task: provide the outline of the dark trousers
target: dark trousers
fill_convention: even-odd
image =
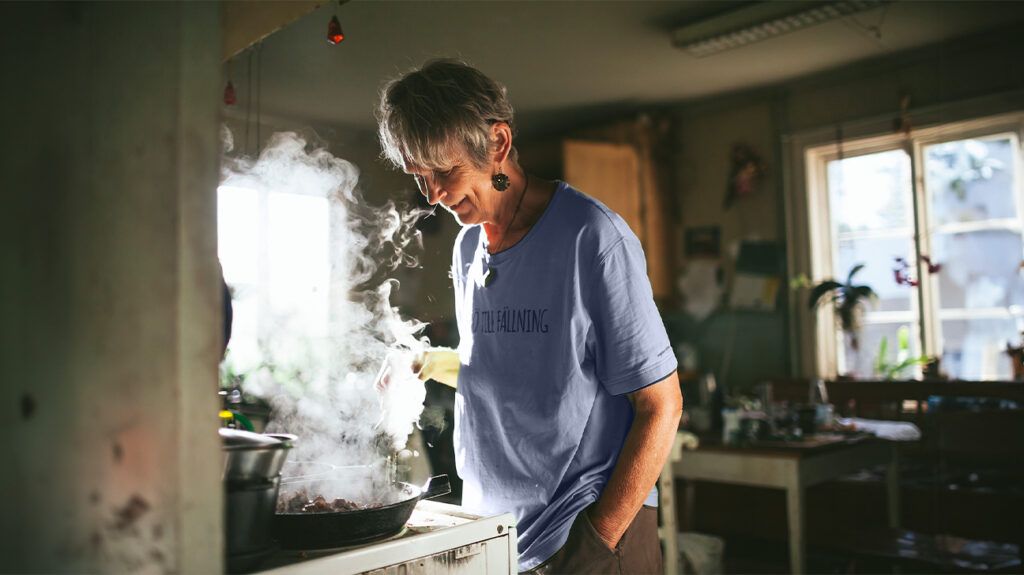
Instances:
[[[654,507],[643,506],[626,531],[615,549],[610,549],[600,538],[589,519],[589,507],[578,514],[571,528],[566,544],[550,558],[527,573],[531,575],[591,574],[612,575],[663,574],[662,556],[658,534],[657,511]]]

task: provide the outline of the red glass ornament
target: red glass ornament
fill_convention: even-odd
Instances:
[[[336,45],[340,43],[344,40],[345,36],[343,32],[337,16],[332,16],[328,26],[327,39],[332,45]]]
[[[229,79],[226,85],[224,92],[223,100],[226,105],[234,105],[237,101],[236,93],[232,83]]]

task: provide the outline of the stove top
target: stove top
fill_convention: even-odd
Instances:
[[[323,557],[357,549],[370,545],[378,544],[403,538],[410,534],[410,529],[407,524],[398,533],[383,536],[377,539],[356,544],[327,548],[302,550],[282,549],[276,551],[276,555],[283,556],[289,556],[298,561],[311,559],[319,557]]]
[[[276,550],[262,564],[260,573],[279,575],[295,575],[329,572],[338,574],[379,573],[391,573],[389,567],[415,562],[421,567],[430,561],[434,568],[431,573],[488,573],[517,574],[517,545],[514,519],[509,513],[487,518],[471,514],[457,506],[425,500],[418,503],[402,532],[372,542],[335,548],[302,551],[290,550]]]

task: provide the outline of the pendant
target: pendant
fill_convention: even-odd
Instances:
[[[483,276],[483,283],[486,288],[495,281],[497,273],[495,268],[488,267],[485,272]]]

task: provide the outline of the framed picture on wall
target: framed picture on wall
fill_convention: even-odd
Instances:
[[[719,258],[721,251],[720,245],[721,241],[721,230],[720,226],[702,226],[686,228],[684,235],[684,252],[687,258]]]

